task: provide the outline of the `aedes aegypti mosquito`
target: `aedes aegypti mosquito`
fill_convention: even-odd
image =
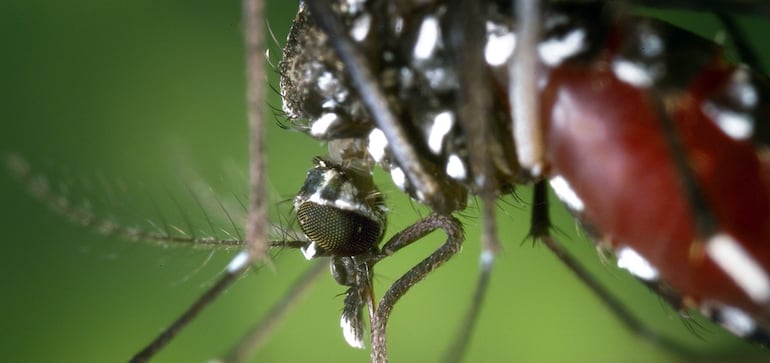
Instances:
[[[518,229],[511,227],[514,230],[510,232],[501,231],[500,235],[506,237],[509,243],[506,248],[498,263],[496,268],[494,284],[489,297],[487,298],[479,325],[478,333],[474,336],[470,354],[468,359],[473,359],[474,355],[477,357],[485,357],[489,358],[488,352],[492,349],[501,352],[500,359],[511,359],[517,355],[522,356],[528,351],[533,351],[534,356],[539,357],[543,357],[549,349],[547,347],[553,346],[553,340],[558,339],[559,341],[570,340],[575,343],[575,348],[570,352],[572,359],[579,359],[579,354],[586,354],[586,359],[592,356],[594,361],[599,360],[597,351],[602,350],[607,350],[607,346],[616,345],[618,343],[611,343],[609,339],[617,335],[623,335],[621,328],[615,327],[615,333],[608,334],[607,331],[614,331],[598,328],[596,325],[596,319],[588,318],[588,311],[594,310],[598,315],[606,314],[600,304],[589,294],[582,292],[579,284],[574,283],[574,278],[557,265],[555,267],[557,277],[550,276],[546,267],[542,265],[552,263],[552,258],[544,252],[537,253],[537,250],[532,250],[528,248],[518,248],[518,243],[522,238],[526,229],[526,221],[520,221],[527,218],[527,213],[523,212],[517,217],[507,217],[501,218],[499,223],[505,227],[515,222],[521,224]],[[464,252],[465,258],[459,258],[452,262],[425,282],[417,285],[429,284],[424,289],[430,289],[430,283],[440,287],[442,291],[434,292],[442,295],[439,297],[432,297],[427,295],[421,296],[420,287],[417,288],[406,297],[399,305],[390,324],[390,333],[389,337],[390,341],[392,358],[395,360],[418,359],[422,357],[431,358],[438,356],[452,336],[452,332],[457,325],[469,300],[469,295],[472,288],[476,272],[476,252],[473,250],[479,239],[477,233],[469,232]],[[339,287],[328,282],[324,290],[325,294],[321,292],[314,292],[310,298],[300,306],[298,311],[294,316],[290,316],[285,328],[286,340],[291,344],[292,348],[281,347],[278,343],[272,343],[265,348],[263,355],[257,356],[267,360],[274,360],[279,358],[270,358],[271,350],[277,354],[276,357],[284,358],[287,360],[312,360],[312,358],[299,358],[306,357],[300,350],[312,353],[313,355],[309,357],[329,357],[320,350],[328,346],[333,352],[335,359],[344,360],[347,355],[358,361],[366,359],[366,355],[358,351],[350,349],[345,346],[338,328],[336,324],[342,298],[332,298],[343,291]],[[174,303],[179,305],[174,306],[172,310],[164,308],[165,317],[146,317],[146,311],[151,310],[161,303],[160,300],[164,300],[168,298],[152,297],[149,298],[150,302],[142,308],[137,307],[134,303],[126,303],[131,306],[127,312],[108,314],[122,317],[122,320],[106,320],[108,321],[117,321],[101,329],[99,334],[89,339],[84,337],[79,343],[86,347],[94,347],[91,351],[98,351],[103,341],[108,340],[112,343],[115,340],[120,340],[120,344],[116,344],[122,352],[130,353],[135,348],[136,344],[142,344],[146,339],[147,335],[146,331],[156,331],[166,324],[165,321],[170,321],[177,311],[181,310],[186,303],[190,301],[189,295],[186,300]],[[199,324],[206,326],[200,334],[202,341],[198,341],[190,344],[196,346],[206,344],[216,345],[212,341],[214,336],[228,335],[232,343],[237,336],[241,334],[252,321],[259,320],[259,313],[250,316],[251,311],[260,309],[264,312],[270,304],[266,303],[263,307],[255,307],[265,300],[264,296],[270,294],[274,297],[273,302],[281,292],[267,292],[261,288],[269,285],[282,278],[281,286],[286,286],[289,282],[290,278],[279,277],[262,268],[257,275],[260,280],[257,287],[251,287],[259,293],[253,293],[256,297],[252,296],[243,298],[243,304],[248,307],[243,310],[239,310],[235,320],[241,324],[241,328],[230,327],[226,333],[221,332],[222,325],[226,325],[221,317],[218,313],[208,312],[215,315],[209,319],[215,320],[210,326],[206,322],[205,312],[201,319],[205,320]],[[323,152],[318,150],[308,152],[295,150],[295,144],[291,144],[292,148],[286,148],[280,151],[267,154],[268,160],[274,167],[270,174],[272,179],[272,175],[287,173],[291,175],[286,183],[292,185],[289,188],[280,190],[279,194],[286,195],[290,195],[295,192],[301,183],[301,176],[310,165],[310,160],[312,156]],[[186,57],[181,57],[175,62],[162,56],[168,57],[168,51],[155,49],[155,53],[149,53],[147,62],[157,65],[167,65],[160,70],[167,72],[173,69],[174,72],[179,71],[178,77],[168,83],[169,89],[186,89],[188,84],[182,83],[180,85],[181,80],[189,79],[191,72],[187,72],[183,69],[177,69],[181,65],[186,65],[191,63],[191,59],[196,59],[195,55],[200,56],[200,53],[186,54]],[[391,269],[387,267],[385,263],[382,264],[382,270],[379,270],[380,266],[376,272],[376,280],[383,286],[382,289],[403,272],[405,268],[426,255],[435,246],[430,246],[424,250],[415,253],[414,261],[405,262],[402,266],[395,266]],[[118,337],[112,338],[113,336],[123,334],[122,331],[128,323],[119,321],[126,321],[131,322],[139,319],[158,319],[162,321],[154,320],[149,328],[143,328],[145,331],[140,332],[131,340],[136,342],[127,347],[122,343],[125,343],[125,338],[121,339]],[[59,135],[61,138],[70,142],[70,147],[75,148],[71,145],[77,145],[82,147],[86,150],[95,150],[95,146],[89,145],[89,142],[81,142],[84,140],[94,139],[87,136],[89,135],[88,127],[93,127],[91,130],[98,130],[99,126],[94,125],[86,126],[82,126],[83,130],[78,130],[80,129],[71,123],[62,129],[75,129],[83,140],[68,136],[67,134]],[[226,28],[228,32],[227,36],[220,35],[225,39],[229,39],[233,44],[233,48],[238,48],[237,43],[238,39],[237,35],[237,28],[238,20],[236,7],[232,6],[229,10],[230,19],[222,22],[229,25]],[[107,319],[88,318],[88,311],[93,312],[92,308],[88,306],[89,310],[77,313],[70,313],[74,318],[70,324],[61,324],[73,326],[71,330],[66,330],[66,335],[77,335],[78,328],[79,324],[88,325],[91,319],[96,320],[105,320]],[[131,27],[128,25],[147,26],[147,22],[153,25],[152,21],[148,21],[142,14],[141,9],[132,12],[125,18],[125,22],[114,22],[116,28],[122,28]],[[198,101],[187,99],[185,100],[193,102],[185,102],[186,113],[178,116],[179,123],[172,126],[166,126],[172,129],[183,129],[191,117],[190,108],[192,104],[205,102],[201,100]],[[277,275],[286,275],[287,270],[303,269],[308,268],[306,264],[294,263],[287,266],[282,265],[284,260],[289,260],[288,256],[284,256],[276,261]],[[412,213],[412,209],[407,205],[399,207],[396,205],[392,204],[392,200],[397,198],[398,193],[393,187],[388,194],[387,188],[382,188],[385,189],[389,208],[400,213]],[[103,265],[117,264],[121,262],[112,262],[114,261],[125,260],[131,257],[124,256],[133,254],[135,250],[144,249],[141,247],[124,247],[127,249],[118,253],[117,258],[96,268],[97,274],[104,279],[101,275],[101,270],[105,268]],[[413,216],[406,218],[400,222],[394,222],[392,216],[395,212],[388,215],[394,225],[389,227],[387,231],[388,236],[396,232],[407,225],[417,217]],[[37,250],[36,261],[50,261],[50,264],[46,263],[41,263],[37,269],[62,263],[61,261],[54,261],[54,257],[59,257],[63,254],[60,252],[54,253],[48,257],[40,257],[45,255],[38,253],[41,251]],[[177,36],[182,44],[193,39],[200,39],[192,36],[193,32],[186,33],[179,30],[185,28],[178,28],[173,30],[169,30],[169,37]],[[214,356],[225,350],[228,345],[224,344],[219,347],[214,347],[202,353],[193,355],[192,349],[189,357]],[[38,232],[31,227],[26,227],[20,232],[18,237],[8,239],[29,240]],[[25,271],[24,266],[28,270],[30,269],[29,265],[19,266],[18,261],[15,264],[10,262],[3,267],[8,269],[9,273],[6,275],[18,274],[18,271]],[[145,270],[155,264],[159,264],[156,260],[160,257],[149,257],[149,259],[137,258],[142,261],[134,261],[134,263],[140,266]],[[532,285],[540,286],[545,285],[554,285],[552,295],[538,296],[538,290],[533,290]],[[137,148],[152,147],[148,141],[148,136],[135,136],[131,141],[141,141],[141,143],[137,142],[131,145]],[[52,286],[62,286],[63,282],[53,282],[52,275],[57,273],[54,272],[46,274],[45,278],[39,283],[30,283],[31,286],[38,286],[43,283],[47,283]],[[83,301],[89,302],[89,296],[93,296],[86,292],[83,292],[75,296],[64,300],[74,301],[78,301],[78,305],[87,305]],[[59,245],[68,244],[70,238],[63,238],[60,236],[46,236],[44,237],[37,237],[38,240],[54,240]],[[589,307],[580,307],[571,300],[576,299],[575,294],[585,294],[585,299],[589,301]],[[133,106],[142,109],[149,108],[151,111],[153,104],[149,100],[154,99],[159,96],[155,96],[142,99],[144,102]],[[220,304],[226,304],[228,299],[234,299],[238,289],[249,290],[248,286],[231,289],[230,293],[225,296]],[[135,150],[128,147],[130,143],[127,140],[123,146],[123,158],[130,161],[134,156],[127,150]],[[110,280],[112,283],[108,282],[104,285],[99,285],[98,290],[106,290],[108,287],[123,290],[119,286],[124,285]],[[113,173],[123,176],[134,172],[128,170],[138,170],[135,172],[141,176],[141,168],[129,169],[121,166],[121,170]],[[155,274],[151,274],[150,276],[144,275],[143,284],[153,283],[163,279]],[[155,124],[148,121],[148,126],[144,131],[150,130],[147,134],[157,134],[161,132]],[[105,128],[101,137],[107,139],[114,132],[119,132],[120,128]],[[633,354],[627,351],[616,353],[615,358],[608,358],[606,359],[616,361]],[[243,128],[241,127],[232,134],[229,141],[230,143],[234,139],[244,140],[243,135],[236,132],[243,132]],[[234,91],[233,100],[234,108],[239,107],[242,96]],[[571,231],[572,222],[567,221],[565,222],[556,222],[562,229]],[[131,295],[145,296],[149,295],[144,288],[133,290]],[[25,129],[21,129],[21,126],[17,126],[21,131],[16,131],[24,135],[33,135],[35,130],[33,128]],[[649,347],[642,343],[633,343],[640,345],[642,350],[656,352],[659,350],[654,346]],[[576,340],[579,338],[585,338],[586,335],[598,335],[597,331],[607,335],[600,338],[595,336],[582,342]],[[665,316],[666,312],[662,313],[655,302],[655,298],[650,298],[651,303],[655,308],[655,314]],[[143,217],[154,219],[156,223],[159,223],[155,214],[148,214],[154,212],[153,207],[148,207],[149,213]],[[60,183],[65,184],[71,183],[78,186],[77,182],[69,182],[66,178],[67,175],[77,174],[80,170],[73,172],[65,172],[65,179]],[[216,116],[210,116],[205,118],[208,123],[214,119],[215,127],[222,127],[219,122]],[[617,325],[612,315],[608,314],[600,319],[607,319],[608,324],[613,325]],[[215,18],[212,14],[220,14],[216,12],[198,9],[197,14],[209,15]],[[20,151],[31,159],[40,154],[32,152],[28,152],[22,148]],[[282,162],[289,158],[297,162],[296,167],[290,167]],[[241,60],[240,53],[233,51],[232,60],[234,64]],[[191,18],[183,18],[193,23],[189,30],[200,29],[200,23],[189,20]],[[169,288],[173,283],[164,284],[161,282],[163,290],[170,290],[173,295],[175,286]],[[323,320],[328,323],[316,323],[311,320],[315,319],[319,316],[324,316],[329,318]],[[473,224],[478,223],[475,219],[469,217],[465,221],[467,225],[473,226]],[[296,137],[297,143],[314,143],[302,137]],[[63,57],[73,63],[81,58],[74,55],[70,57]],[[102,122],[116,120],[108,117],[104,118],[96,117],[96,121]],[[557,282],[559,278],[563,279],[573,286],[564,287],[561,283]],[[61,81],[60,90],[66,90],[67,80],[66,78]],[[209,140],[215,136],[205,135],[193,140]],[[120,49],[125,49],[125,45],[121,48],[119,44],[115,44],[113,48],[107,48],[117,52]],[[173,354],[174,348],[169,348],[170,353],[163,352],[157,357],[162,360],[165,354]],[[146,184],[150,184],[154,177],[149,175],[142,181]],[[175,118],[167,115],[155,123],[170,122],[167,118]],[[544,347],[536,348],[534,344],[526,344],[527,341],[542,343]],[[121,118],[115,121],[117,125],[121,125],[118,121],[128,122],[126,120],[127,115],[124,114]],[[115,58],[121,58],[121,56],[135,55],[127,50],[125,54],[119,53]],[[280,329],[276,334],[275,340],[280,342],[282,332]],[[78,107],[69,118],[74,118],[82,115],[77,115],[76,111],[83,111]],[[82,193],[89,198],[94,198],[91,192],[87,190]],[[94,72],[94,69],[83,66],[83,73],[87,74],[87,70]],[[196,284],[186,282],[181,285],[195,285],[196,291],[201,292]],[[639,342],[633,335],[629,334],[629,341]],[[139,191],[136,196],[137,200],[143,198],[143,192]],[[533,321],[523,321],[523,316],[531,316]],[[78,351],[82,354],[90,354],[82,352],[89,352],[88,348],[83,348]],[[574,325],[579,325],[570,333],[565,333],[565,329],[572,329]],[[55,123],[55,118],[52,122],[52,131],[56,129],[54,123],[62,127],[60,123]],[[47,303],[38,309],[44,311],[48,308],[49,304]],[[206,253],[198,253],[200,260],[205,259]],[[526,254],[521,260],[514,260],[519,254]],[[528,308],[538,307],[538,310],[527,313]],[[15,330],[22,332],[27,331],[37,331],[34,329],[29,330],[19,328]],[[50,51],[58,49],[52,44],[48,44]],[[283,184],[283,182],[273,178],[273,184]],[[206,87],[217,88],[215,83],[209,83]],[[516,213],[515,209],[508,208],[506,213]],[[285,255],[297,255],[292,251],[285,251]],[[116,305],[116,302],[106,302],[101,305]],[[115,359],[114,350],[110,356],[106,360]],[[275,137],[280,131],[273,131],[270,137]],[[568,349],[565,343],[560,343],[561,349]],[[142,18],[145,23],[132,23],[132,21],[137,21]],[[131,32],[121,33],[130,39]],[[149,32],[148,38],[152,39],[156,34]],[[523,209],[527,209],[529,205],[525,204],[519,204]],[[8,145],[14,146],[16,143],[9,139]],[[183,359],[181,358],[165,358],[172,361]],[[33,304],[24,304],[31,309],[36,305]],[[94,103],[99,99],[94,91]],[[190,6],[189,4],[185,6],[179,5],[181,10]],[[29,327],[37,325],[28,320]],[[462,260],[470,261],[465,263],[472,266],[464,266]],[[205,73],[211,71],[201,69],[199,73]],[[147,77],[152,79],[156,82],[161,81],[154,77]],[[272,20],[271,22],[274,28],[279,28]],[[142,71],[134,69],[133,75]],[[217,79],[221,79],[221,77],[213,77],[210,82]],[[216,261],[210,263],[206,266],[214,266]],[[154,155],[162,153],[158,148]],[[591,349],[585,349],[592,346],[601,348]],[[109,36],[103,36],[106,38],[105,42],[109,42]],[[51,72],[56,71],[56,67],[52,66]],[[123,195],[115,192],[116,198]],[[476,214],[476,211],[469,211],[468,214]],[[181,252],[166,252],[173,255]],[[323,301],[324,305],[318,304],[319,299]],[[39,301],[48,301],[42,298],[40,299],[33,299]],[[411,343],[415,345],[414,350],[410,348]],[[92,153],[95,151],[85,151],[84,154]],[[19,231],[18,227],[8,229]],[[506,290],[503,292],[499,292],[495,293],[495,290]],[[189,49],[196,49],[192,46],[199,44],[192,44]],[[52,36],[51,40],[61,40]],[[129,77],[126,77],[132,82],[137,82]],[[249,285],[245,281],[239,285]],[[53,330],[59,332],[61,336],[63,330]],[[523,192],[524,198],[527,199],[526,192]],[[14,283],[9,282],[8,285],[13,287]],[[438,308],[452,309],[442,311]],[[327,276],[320,279],[330,280]],[[572,293],[568,293],[566,289],[571,289]],[[593,332],[592,334],[585,334],[586,331]],[[153,84],[149,79],[146,84]],[[101,87],[99,92],[106,92]],[[597,270],[604,270],[600,265]],[[251,295],[252,292],[247,292],[243,294]],[[221,313],[223,314],[228,313],[233,314],[231,311]],[[93,161],[94,164],[99,164],[99,161]],[[467,255],[471,255],[475,258],[468,258]],[[13,266],[18,266],[18,269],[12,269]],[[292,334],[303,334],[299,337]],[[210,99],[209,97],[202,96],[201,98]],[[97,131],[93,131],[95,135],[99,135]],[[174,281],[171,277],[166,281]],[[296,354],[295,358],[291,358],[292,354]],[[231,228],[225,225],[221,228]],[[671,318],[674,313],[668,313]],[[105,360],[103,359],[94,358],[94,360]],[[39,98],[41,98],[39,94],[34,94]],[[67,118],[62,115],[61,120]],[[111,143],[103,141],[105,145]],[[242,145],[240,152],[244,152]],[[88,158],[84,158],[86,163],[88,162]],[[499,326],[506,326],[503,330]],[[612,353],[603,352],[611,356]],[[238,118],[237,115],[229,118]],[[52,251],[58,251],[54,248],[51,248]],[[674,325],[680,324],[677,320]],[[18,221],[23,219],[10,219]],[[96,250],[103,251],[101,247]],[[542,332],[540,334],[534,333],[538,331]],[[97,28],[98,22],[93,27]],[[218,93],[215,89],[214,96]],[[72,282],[67,282],[68,287]],[[179,338],[184,340],[184,335]],[[111,68],[105,67],[105,71]],[[168,168],[162,171],[168,172]],[[108,171],[109,175],[114,171]],[[511,239],[516,243],[510,243]],[[556,338],[563,335],[564,338]],[[184,350],[181,347],[175,349]],[[422,211],[423,215],[428,212]],[[67,268],[61,267],[62,271]],[[116,184],[120,184],[117,182],[110,182]],[[236,310],[224,308],[225,310]],[[418,245],[424,244],[421,241]],[[9,311],[16,311],[10,308]],[[160,17],[157,22],[161,22]],[[58,181],[54,179],[54,184]],[[122,217],[118,215],[118,220]],[[12,227],[14,223],[9,223]],[[425,242],[425,244],[430,244],[430,242]],[[220,263],[221,267],[225,263]],[[17,306],[22,306],[20,302]],[[62,315],[67,315],[64,311]],[[435,326],[440,323],[440,327]],[[194,331],[194,327],[189,328]],[[41,342],[37,338],[36,342]],[[595,344],[591,346],[591,341]],[[169,40],[176,39],[171,37]],[[214,42],[210,43],[213,47]],[[157,45],[162,43],[153,43]],[[164,94],[159,91],[158,94]],[[518,218],[519,221],[513,221]],[[186,276],[185,273],[180,276]],[[711,331],[716,328],[710,328]],[[431,337],[427,340],[425,337]],[[173,94],[170,90],[168,93]],[[40,153],[44,153],[43,149]],[[93,169],[101,169],[97,167]],[[10,237],[14,237],[12,233]],[[49,340],[53,341],[53,337]],[[434,245],[438,242],[433,242]],[[98,304],[98,301],[93,302]],[[653,359],[660,360],[655,358],[649,358]],[[167,9],[174,9],[170,7]],[[68,110],[66,107],[64,111]],[[98,138],[101,136],[94,136]],[[77,187],[70,187],[74,189]]]

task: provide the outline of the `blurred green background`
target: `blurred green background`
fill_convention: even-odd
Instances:
[[[240,8],[236,1],[118,1],[110,0],[53,1],[3,0],[0,6],[0,151],[22,154],[53,188],[107,219],[147,229],[166,220],[184,227],[183,209],[198,236],[210,230],[188,189],[196,190],[218,229],[233,230],[217,209],[216,201],[235,205],[230,212],[243,215],[236,201],[246,199],[246,138]],[[123,362],[187,307],[216,277],[237,250],[211,250],[157,246],[100,234],[72,223],[32,197],[5,170],[0,173],[0,362]],[[521,243],[528,226],[528,203],[509,200],[501,204],[501,236],[505,242],[467,359],[471,362],[528,361],[557,362],[651,362],[678,361],[676,357],[626,331],[595,297],[543,248]],[[468,239],[462,254],[412,290],[395,309],[388,331],[392,362],[437,361],[448,344],[468,301],[478,271],[478,212],[473,208],[463,213]],[[276,258],[274,265],[244,277],[156,357],[158,362],[203,362],[224,352],[277,301],[293,279],[309,266],[297,252],[287,251]],[[267,362],[367,362],[369,352],[346,347],[338,325],[343,289],[325,274],[253,360]],[[705,323],[702,340],[695,337],[659,299],[610,264],[603,264],[561,207],[554,204],[562,240],[663,336],[674,337],[699,352],[757,358],[761,352]],[[281,107],[273,91],[266,106],[269,174],[273,204],[290,198],[299,188],[312,157],[323,152],[322,145],[301,134],[280,129],[270,107]],[[376,274],[380,292],[439,243],[442,236],[438,235],[379,266]],[[383,174],[378,175],[392,211],[388,236],[426,212],[407,201]],[[268,2],[268,22],[282,43],[296,8],[295,1]],[[683,23],[713,35],[717,26],[685,18]],[[770,30],[767,20],[754,22],[752,31],[762,34]],[[280,46],[270,41],[274,62]],[[530,191],[524,187],[519,195],[527,202]],[[269,83],[276,87],[275,71]]]

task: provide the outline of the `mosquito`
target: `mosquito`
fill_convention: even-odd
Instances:
[[[237,266],[235,267],[241,266],[237,264],[234,264],[230,266]],[[500,335],[505,335],[501,333],[500,333]],[[395,342],[393,345],[395,346]],[[310,157],[309,155],[308,158]]]

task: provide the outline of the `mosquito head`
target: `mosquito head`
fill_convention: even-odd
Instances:
[[[308,174],[304,184],[294,201],[300,227],[312,243],[303,251],[308,259],[323,255],[350,256],[362,254],[377,246],[384,233],[386,222],[384,200],[376,188],[370,175],[318,158]]]

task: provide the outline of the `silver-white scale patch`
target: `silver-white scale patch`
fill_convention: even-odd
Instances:
[[[746,67],[739,67],[734,73],[732,79],[732,84],[730,85],[731,91],[741,104],[743,106],[747,108],[751,108],[755,107],[759,100],[759,96],[756,89],[750,82],[750,76]]]
[[[434,16],[427,16],[421,24],[413,53],[415,58],[420,59],[427,59],[431,57],[435,51],[439,43],[440,31],[438,19]]]
[[[316,257],[318,252],[317,250],[317,246],[315,242],[311,242],[307,247],[304,247],[300,249],[303,255],[307,260],[311,260]]]
[[[371,25],[371,16],[367,13],[365,13],[355,19],[352,25],[350,32],[351,37],[356,41],[359,42],[363,41],[369,33]]]
[[[483,175],[478,175],[473,179],[475,179],[475,183],[477,186],[481,186],[485,185],[486,181],[486,177]]]
[[[398,167],[394,168],[389,172],[394,183],[400,190],[404,191],[406,187],[406,177],[402,169]]]
[[[233,273],[243,268],[249,261],[249,255],[246,251],[242,251],[235,256],[227,266],[227,273]]]
[[[342,198],[347,199],[353,200],[358,193],[358,189],[351,183],[350,182],[346,182],[341,184],[339,192]]]
[[[312,136],[317,137],[325,136],[330,126],[339,120],[338,114],[333,113],[325,113],[312,124],[310,132]]]
[[[659,278],[659,271],[649,263],[646,259],[631,248],[626,246],[627,247],[622,247],[616,252],[617,258],[617,266],[628,271],[636,277],[646,281],[653,281]]]
[[[321,105],[322,109],[329,110],[336,108],[338,106],[338,102],[332,99],[328,99],[330,100],[324,101]]]
[[[411,87],[413,84],[415,79],[414,74],[414,72],[408,67],[401,67],[399,70],[399,75],[398,73],[400,84],[401,82],[402,87],[407,88]]]
[[[419,201],[424,202],[426,201],[426,197],[425,193],[421,190],[420,191],[419,189],[415,191],[416,196]]]
[[[335,85],[335,81],[334,77],[331,72],[325,71],[318,77],[316,82],[319,90],[325,93],[330,92]]]
[[[542,61],[547,65],[553,67],[558,65],[566,59],[582,51],[586,47],[585,40],[586,34],[584,29],[578,28],[561,38],[551,38],[538,45],[538,53]]]
[[[425,78],[427,78],[429,86],[433,89],[442,90],[447,90],[454,86],[456,79],[453,77],[454,73],[448,72],[443,68],[431,68],[424,70],[423,74]]]
[[[569,22],[569,17],[563,14],[550,14],[545,20],[543,27],[543,29],[552,29],[558,26],[566,24]]]
[[[354,14],[360,12],[363,8],[366,2],[366,0],[347,0],[346,2],[348,6],[350,14]]]
[[[313,193],[304,200],[295,200],[295,208],[299,208],[299,203],[306,202],[310,202],[322,205],[330,205],[340,209],[346,210],[357,211],[366,210],[365,206],[358,202],[356,197],[358,191],[353,184],[349,183],[342,184],[339,190],[339,193],[334,200],[330,200],[322,196],[322,194],[332,180],[339,178],[340,173],[333,169],[328,169],[323,174],[323,180],[318,186]]]
[[[376,128],[369,133],[368,140],[367,148],[368,152],[375,162],[380,162],[384,158],[385,152],[385,148],[387,147],[388,143],[387,139],[384,133],[380,129]]]
[[[612,69],[618,79],[639,88],[648,88],[654,83],[654,75],[648,70],[631,61],[623,59],[615,59],[612,63]]]
[[[444,111],[435,116],[429,132],[428,145],[431,151],[435,154],[440,154],[445,136],[449,133],[454,123],[454,114],[450,111]]]
[[[664,48],[664,44],[662,40],[658,35],[651,31],[647,30],[641,34],[641,51],[644,56],[648,58],[653,58],[659,55],[663,52]]]
[[[516,34],[508,30],[508,29],[488,21],[486,25],[487,29],[488,37],[484,50],[485,60],[490,66],[499,66],[507,63],[508,60],[512,55],[515,49],[516,43]]]
[[[466,167],[463,162],[458,155],[454,154],[450,154],[448,158],[446,166],[446,171],[447,175],[457,180],[462,180],[466,179],[467,175]]]
[[[322,175],[323,179],[319,185],[314,189],[314,194],[318,194],[320,190],[324,189],[338,174],[335,170],[331,169],[323,171]],[[299,203],[303,202],[300,198],[296,198],[294,203],[296,208],[299,208]],[[319,166],[325,168],[326,164],[322,161],[319,161]]]
[[[282,93],[281,97],[282,101],[282,106],[281,104],[282,111],[287,118],[292,119],[297,118],[298,116],[297,112],[295,111],[287,101],[288,100]]]
[[[710,102],[707,102],[702,105],[702,111],[716,122],[716,123],[723,132],[730,137],[736,140],[746,140],[752,136],[754,129],[754,123],[750,115],[743,113],[722,109]]]
[[[724,306],[719,309],[721,326],[736,335],[742,337],[752,334],[756,329],[756,323],[750,316],[741,310],[730,306]]]
[[[343,332],[343,336],[348,344],[352,347],[360,349],[364,348],[363,338],[354,326],[352,322],[343,315],[340,321],[340,326]]]
[[[366,209],[366,207],[356,201],[351,194],[344,193],[340,193],[336,199],[332,200],[327,199],[322,197],[320,188],[317,192],[308,197],[307,201],[321,205],[332,206],[336,207],[336,208],[348,211],[357,211],[359,212]]]
[[[395,34],[400,35],[403,31],[404,21],[403,17],[399,16],[394,20],[394,30]]]
[[[707,255],[740,287],[747,293],[751,299],[758,303],[765,304],[770,303],[770,278],[764,270],[762,266],[732,237],[723,233],[718,233],[709,239],[706,243],[706,247]]]
[[[483,270],[485,270],[489,269],[493,265],[495,258],[495,253],[489,250],[484,250],[480,255],[480,265]]]
[[[585,206],[584,203],[563,177],[559,176],[555,176],[549,180],[549,183],[559,199],[563,202],[570,208],[575,211],[579,212],[583,211]]]

